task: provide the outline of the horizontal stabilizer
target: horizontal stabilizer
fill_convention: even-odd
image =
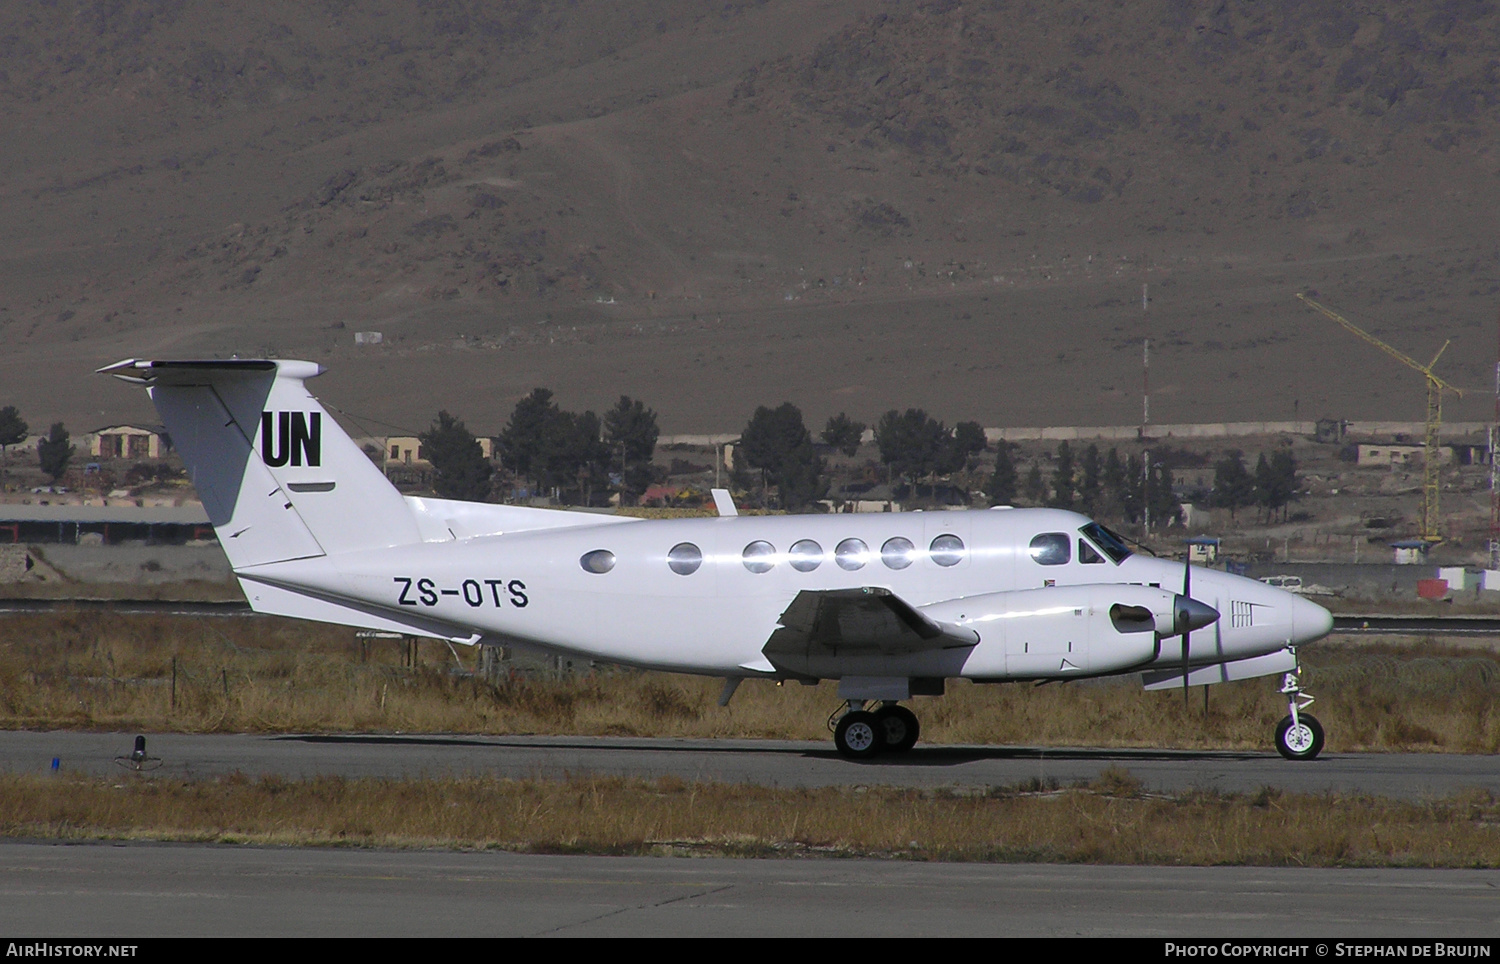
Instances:
[[[455,632],[454,628],[433,621],[416,618],[393,618],[391,613],[350,601],[325,599],[241,577],[240,586],[255,612],[357,627],[365,629],[467,643],[478,642],[472,632]]]

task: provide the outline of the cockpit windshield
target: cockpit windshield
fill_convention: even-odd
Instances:
[[[1096,522],[1092,522],[1078,530],[1090,540],[1117,565],[1130,556],[1132,552],[1125,543],[1123,539],[1106,527]]]

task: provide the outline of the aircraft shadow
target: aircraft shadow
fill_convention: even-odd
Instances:
[[[320,734],[275,736],[271,740],[317,744],[387,746],[418,746],[536,750],[628,750],[675,754],[781,755],[837,762],[857,766],[890,767],[948,767],[984,761],[1062,761],[1134,763],[1161,762],[1238,762],[1277,758],[1274,753],[1256,751],[1155,749],[1151,748],[1064,748],[956,745],[918,746],[904,755],[879,757],[866,761],[851,761],[841,757],[832,745],[813,747],[803,744],[783,743],[760,746],[683,744],[673,742],[612,737],[592,739],[538,742],[492,737],[470,737],[431,735]]]

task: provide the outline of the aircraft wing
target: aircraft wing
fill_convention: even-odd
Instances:
[[[774,664],[797,663],[815,657],[890,656],[975,645],[980,638],[971,630],[940,622],[923,614],[886,588],[869,587],[853,589],[800,591],[779,619],[779,628],[773,632],[762,652]]]

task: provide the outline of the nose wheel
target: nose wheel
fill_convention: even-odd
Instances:
[[[1278,724],[1275,733],[1275,745],[1279,754],[1289,760],[1313,760],[1319,755],[1324,745],[1324,732],[1319,720],[1304,711],[1314,702],[1314,698],[1302,691],[1300,684],[1301,667],[1299,662],[1292,671],[1285,674],[1281,693],[1287,696],[1289,712]],[[1296,646],[1289,646],[1290,651],[1296,659]]]
[[[865,709],[863,701],[850,700],[846,703],[843,713],[830,720],[833,731],[835,745],[840,754],[850,759],[867,760],[883,753],[904,753],[910,750],[918,740],[920,729],[919,721],[912,711],[893,702],[886,702],[873,712]]]

